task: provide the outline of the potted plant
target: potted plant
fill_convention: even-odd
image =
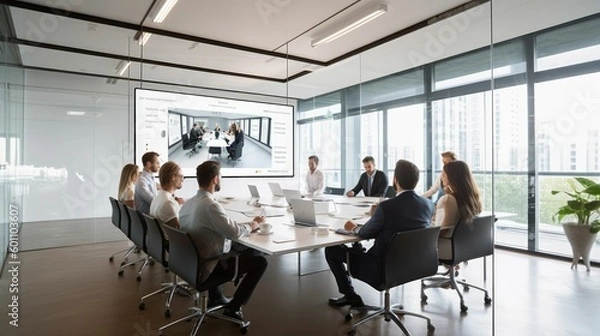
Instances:
[[[588,272],[590,269],[589,256],[592,247],[596,239],[597,234],[600,230],[600,184],[586,178],[578,177],[567,181],[570,187],[571,191],[551,191],[552,195],[563,193],[569,196],[565,205],[559,208],[554,216],[560,224],[564,218],[576,219],[577,221],[563,222],[562,225],[573,252],[572,268],[576,266],[580,258],[582,258]]]

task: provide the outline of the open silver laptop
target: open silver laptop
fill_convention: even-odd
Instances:
[[[255,201],[257,201],[261,198],[260,197],[257,187],[254,185],[248,185],[248,188],[251,195],[251,199]]]
[[[301,195],[300,191],[292,189],[283,189],[282,191],[285,198],[288,203],[288,204],[292,205],[291,200],[294,199],[302,199],[302,195]]]
[[[321,226],[329,226],[329,223],[318,223],[316,217],[314,202],[310,200],[304,200],[296,198],[291,198],[290,202],[294,219],[294,224],[299,225],[312,227]]]
[[[283,197],[285,196],[281,187],[279,184],[280,183],[273,182],[269,182],[268,185],[274,197]]]

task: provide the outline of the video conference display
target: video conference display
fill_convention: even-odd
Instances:
[[[154,151],[160,154],[161,162],[176,161],[181,167],[185,176],[195,176],[195,169],[201,163],[207,160],[220,161],[222,175],[228,177],[293,177],[293,107],[288,105],[248,101],[135,88],[135,155],[137,164],[141,167],[141,156],[148,151]]]

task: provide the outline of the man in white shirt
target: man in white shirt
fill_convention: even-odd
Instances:
[[[154,174],[157,173],[160,167],[159,154],[155,152],[147,152],[142,157],[143,169],[136,182],[134,200],[135,206],[137,210],[145,214],[149,214],[151,203],[157,193],[157,189]]]
[[[184,178],[181,168],[174,161],[170,161],[161,166],[159,173],[159,177],[161,189],[153,200],[150,207],[150,215],[156,218],[161,225],[168,225],[172,227],[179,228],[179,213],[181,205],[184,203],[183,199],[174,197],[175,190],[181,189]]]
[[[318,169],[319,159],[316,155],[311,155],[308,159],[309,172],[307,173],[306,180],[306,185],[307,193],[311,195],[317,195],[323,192],[324,184],[324,176],[323,172]]]
[[[214,193],[220,190],[221,175],[220,170],[220,163],[215,161],[205,161],[197,167],[196,172],[199,188],[197,195],[186,201],[181,208],[179,217],[182,230],[188,232],[197,247],[200,258],[209,258],[227,253],[232,247],[232,239],[240,238],[248,235],[253,231],[258,229],[260,223],[264,222],[265,218],[261,216],[254,217],[250,223],[237,223],[230,219],[221,205],[214,199]],[[267,267],[267,261],[264,257],[255,255],[250,251],[239,256],[238,274],[245,275],[241,281],[231,301],[224,310],[223,314],[235,319],[244,320],[240,309],[242,305],[246,304]],[[225,261],[204,263],[199,275],[202,282],[211,277],[233,276],[235,268],[235,259],[231,258]]]

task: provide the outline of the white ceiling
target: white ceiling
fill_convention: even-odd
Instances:
[[[3,1],[17,6],[10,9],[24,65],[109,76],[116,76],[115,69],[121,58],[145,59],[144,63],[134,62],[124,77],[140,78],[161,82],[300,98],[311,97],[480,47],[526,33],[568,21],[600,11],[600,0],[558,1],[532,0],[495,0],[443,20],[353,56],[343,56],[364,46],[471,1],[465,0],[425,1],[387,0],[388,12],[362,27],[332,42],[315,48],[311,47],[311,40],[320,31],[374,0],[180,0],[162,25],[147,19],[142,21],[153,0],[120,1],[62,0]],[[143,49],[133,38],[141,25],[150,29],[160,29],[164,35],[154,34]],[[17,8],[24,3],[69,10],[66,16],[55,16],[42,10]],[[81,14],[93,16],[92,21],[114,20],[113,25],[76,19]],[[54,50],[64,47],[71,48],[67,51]],[[309,70],[304,76],[293,77]],[[536,15],[543,10],[547,15]]]

